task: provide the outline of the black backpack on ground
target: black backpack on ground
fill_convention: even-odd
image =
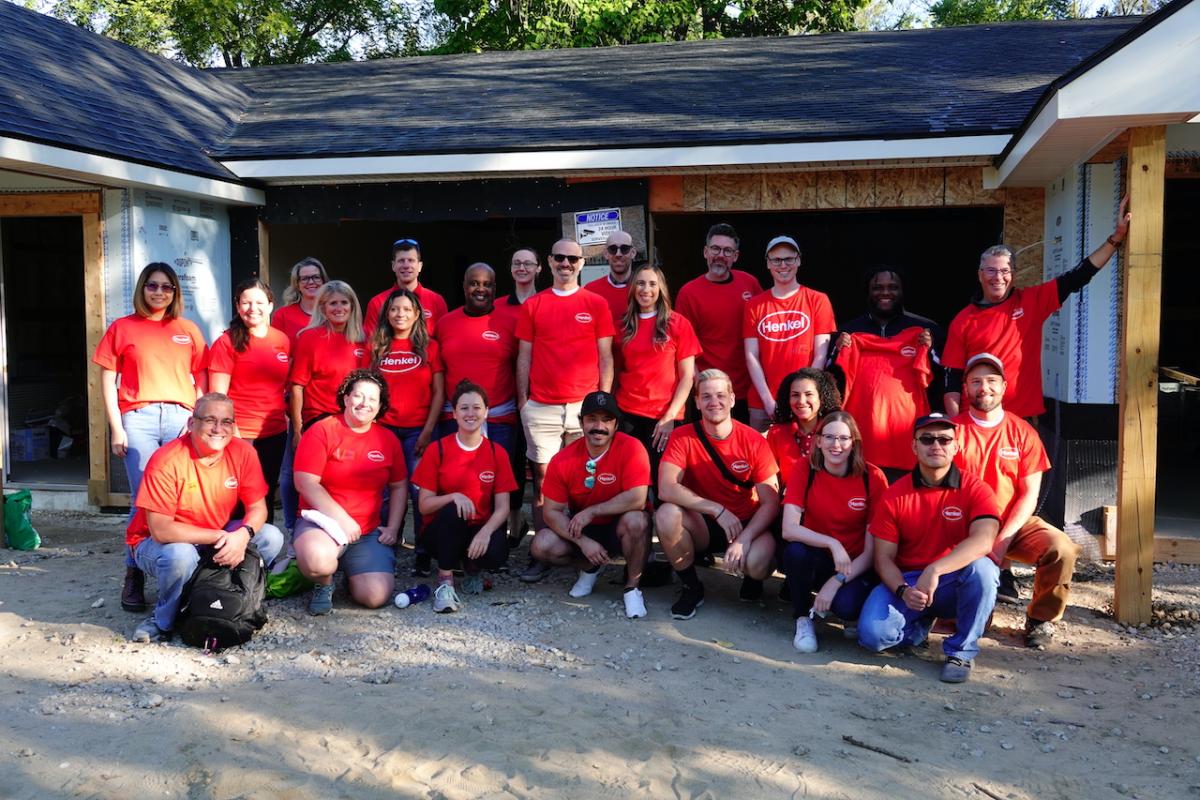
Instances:
[[[195,572],[184,588],[175,627],[186,644],[211,650],[217,650],[246,643],[268,621],[265,605],[265,566],[254,544],[247,544],[243,562],[235,568],[220,566],[213,561],[213,550],[209,547],[200,548],[201,558]]]

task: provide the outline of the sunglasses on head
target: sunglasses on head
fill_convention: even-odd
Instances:
[[[629,253],[634,249],[632,245],[628,244],[614,244],[606,246],[607,252],[612,255],[620,254],[625,255]]]
[[[572,265],[577,265],[583,261],[583,256],[559,253],[551,253],[550,258],[557,263],[568,262]]]
[[[954,441],[954,437],[950,435],[936,436],[929,434],[924,434],[917,437],[917,441],[923,445],[928,447],[937,444],[945,448]]]
[[[393,247],[410,247],[420,249],[419,241],[409,238],[403,238],[398,240],[393,243]]]

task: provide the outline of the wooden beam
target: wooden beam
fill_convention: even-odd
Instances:
[[[71,216],[100,213],[101,205],[99,192],[86,192],[37,193],[0,195],[0,216],[36,217],[43,216]]]
[[[651,176],[649,180],[648,203],[650,212],[680,212],[684,210],[684,189],[682,176]]]
[[[257,225],[258,239],[258,278],[265,283],[270,283],[269,240],[269,230],[266,222],[259,218]]]
[[[1117,136],[1094,154],[1086,163],[1090,164],[1107,163],[1115,162],[1121,157],[1127,154],[1130,141],[1130,132],[1127,130]]]
[[[1200,539],[1163,536],[1154,538],[1154,562],[1171,562],[1185,564],[1200,564]]]
[[[1116,506],[1104,505],[1102,511],[1101,558],[1105,561],[1113,561],[1116,557],[1116,540],[1117,510]]]
[[[88,487],[89,502],[98,506],[112,505],[109,498],[109,437],[101,387],[101,369],[90,360],[104,333],[106,325],[103,250],[103,221],[98,211],[83,216],[83,233],[85,305],[85,330],[88,365],[87,371],[89,476]]]
[[[1150,621],[1153,571],[1157,440],[1157,418],[1158,366],[1162,278],[1163,209],[1165,182],[1165,125],[1132,129],[1128,154],[1129,175],[1128,186],[1132,222],[1124,248],[1124,279],[1121,348],[1118,390],[1121,422],[1118,441],[1117,490],[1117,545],[1114,608],[1119,622],[1136,624]]]

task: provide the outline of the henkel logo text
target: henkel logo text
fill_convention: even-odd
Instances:
[[[730,466],[731,470],[738,472],[747,472],[750,468],[750,464],[744,460],[736,460]]]
[[[1024,309],[1020,307],[1012,311],[1011,319],[1015,320],[1019,319],[1024,316]]]
[[[804,334],[810,329],[810,319],[807,313],[791,310],[774,312],[763,317],[759,322],[757,328],[758,334],[765,339],[779,342],[791,340]]]
[[[192,342],[192,338],[186,334],[176,334],[171,337],[174,343],[182,345],[190,345]]]
[[[411,352],[399,352],[387,354],[380,362],[379,367],[382,372],[391,373],[404,373],[419,367],[422,363],[421,357]]]
[[[288,363],[289,359],[288,354],[279,350],[276,354],[276,358],[279,362],[284,363]]]
[[[423,317],[427,320],[432,318],[433,314],[431,310],[427,308],[422,310]]]
[[[499,341],[501,337],[499,333],[495,331],[490,330],[486,330],[481,333],[482,338],[489,341]]]
[[[744,291],[742,294],[742,299],[745,301],[749,301],[753,296],[750,291]]]
[[[916,348],[912,346],[905,346],[900,349],[900,354],[906,358],[910,358],[915,356],[917,352]]]
[[[385,461],[385,455],[381,451],[375,450],[367,451],[366,457],[368,460],[377,463],[381,463]]]
[[[488,470],[478,473],[478,479],[484,483],[493,483],[495,479],[495,475],[494,471]]]
[[[361,359],[365,354],[365,348],[358,347],[353,349],[353,353],[356,359]]]
[[[582,324],[590,324],[593,320],[592,314],[585,312],[580,312],[575,315],[575,320]]]
[[[855,511],[861,511],[866,509],[867,504],[865,498],[861,497],[853,497],[849,499],[847,504],[849,508]]]
[[[945,519],[952,521],[957,521],[962,519],[963,515],[961,508],[954,506],[947,506],[942,510],[942,514]]]
[[[236,477],[230,475],[224,482],[224,487],[228,489],[235,489],[239,487],[239,483]]]
[[[601,473],[597,475],[597,481],[604,485],[612,485],[616,480],[616,476],[611,473]]]
[[[1020,453],[1018,449],[1014,447],[1001,447],[998,451],[999,458],[1010,460],[1016,460],[1020,458]]]

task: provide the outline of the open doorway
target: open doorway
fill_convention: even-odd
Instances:
[[[4,358],[7,372],[5,414],[8,443],[6,453],[8,484],[43,487],[82,488],[88,484],[89,472],[87,419],[87,353],[85,313],[83,225],[80,217],[15,217],[0,219],[0,261],[3,283]]]

